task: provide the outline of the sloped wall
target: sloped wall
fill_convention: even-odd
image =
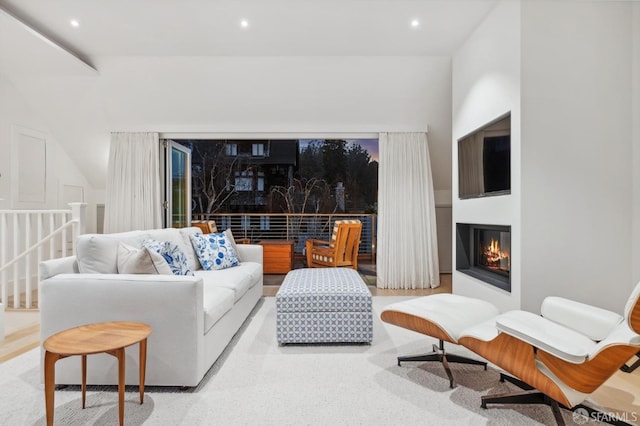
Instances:
[[[95,228],[95,209],[93,205],[94,190],[58,142],[51,134],[45,122],[33,112],[31,108],[18,91],[6,78],[0,76],[0,153],[0,198],[5,199],[0,201],[0,209],[69,209],[65,204],[70,194],[83,193],[84,201],[90,203],[87,226],[89,233]],[[19,192],[20,187],[15,177],[19,175],[17,167],[29,167],[28,160],[24,157],[18,165],[11,160],[15,158],[16,136],[21,132],[37,135],[45,141],[46,150],[45,179],[45,191],[43,201],[29,201],[24,199]]]

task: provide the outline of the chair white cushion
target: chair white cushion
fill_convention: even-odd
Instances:
[[[559,297],[548,297],[544,299],[541,308],[541,313],[543,317],[583,334],[593,340],[598,341],[605,339],[617,325],[623,321],[623,317],[616,313],[604,309]]]
[[[633,331],[626,322],[622,322],[616,326],[608,336],[597,344],[589,354],[590,359],[598,355],[600,352],[608,347],[618,345],[633,345],[638,346],[638,351],[640,351],[640,335]]]
[[[459,339],[464,337],[468,337],[476,339],[481,341],[488,342],[494,339],[498,336],[499,332],[496,326],[496,322],[494,317],[490,319],[471,326],[463,330],[459,337]]]
[[[566,361],[577,364],[585,362],[588,358],[590,353],[596,348],[596,342],[580,333],[535,314],[525,311],[510,311],[500,315],[496,319],[496,326],[499,331],[504,332]]]
[[[384,310],[396,311],[420,317],[439,326],[451,337],[452,341],[457,342],[462,332],[467,328],[490,319],[498,315],[500,311],[492,304],[480,299],[451,294],[436,294],[412,299],[387,306]]]

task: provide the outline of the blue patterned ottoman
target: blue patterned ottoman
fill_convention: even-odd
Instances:
[[[287,274],[276,296],[276,311],[277,339],[279,344],[296,343],[371,343],[373,335],[372,304],[371,293],[357,271],[349,268],[311,268],[293,270]]]

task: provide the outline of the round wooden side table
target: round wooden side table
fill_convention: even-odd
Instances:
[[[82,408],[85,409],[86,379],[86,357],[91,354],[106,353],[118,358],[119,425],[123,425],[124,421],[125,358],[125,348],[139,342],[139,381],[140,403],[143,404],[146,362],[147,338],[152,331],[149,325],[137,322],[104,322],[80,326],[62,331],[53,335],[46,339],[43,345],[45,352],[44,371],[46,418],[48,426],[53,426],[54,410],[55,364],[59,359],[78,355],[82,357]]]

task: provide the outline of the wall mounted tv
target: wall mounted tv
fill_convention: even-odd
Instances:
[[[466,136],[458,140],[458,162],[459,198],[463,199],[510,194],[511,188],[511,178],[510,143],[511,125],[510,114],[501,117]]]

